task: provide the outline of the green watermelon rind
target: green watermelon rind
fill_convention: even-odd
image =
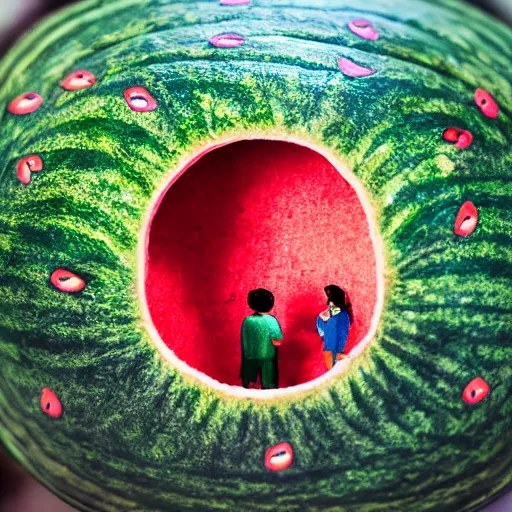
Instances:
[[[95,1],[72,7],[36,27],[0,64],[0,345],[0,438],[16,458],[51,490],[81,510],[256,510],[437,511],[473,511],[503,492],[512,479],[511,264],[511,173],[512,37],[510,29],[455,1],[426,2],[369,0],[362,6],[355,1],[255,0],[250,6],[222,7],[217,2]],[[307,393],[284,392],[278,400],[239,398],[204,384],[177,370],[159,353],[141,318],[138,256],[150,205],[180,167],[202,149],[244,136],[298,141],[331,156],[365,188],[385,254],[385,296],[377,330],[369,345],[341,374]],[[64,266],[86,278],[88,287],[78,295],[60,294],[49,283],[50,272]],[[263,463],[266,448],[286,440],[294,449],[294,466],[280,473],[268,472]],[[468,199],[477,206],[480,218],[476,232],[466,239],[454,235],[453,226],[458,209]],[[137,113],[127,107],[122,91],[137,84],[146,87],[159,103],[155,112]],[[31,89],[45,99],[38,112],[22,117],[12,116],[4,108],[11,99]],[[58,84],[73,69],[88,69],[98,77],[98,84],[84,91],[66,92]],[[17,160],[29,154],[41,154],[45,168],[26,187],[16,177]],[[460,398],[465,385],[479,375],[491,385],[491,395],[472,407]],[[441,138],[444,128],[457,125],[473,132],[473,145],[462,152]],[[61,399],[65,412],[60,419],[50,418],[39,409],[40,392],[47,386]],[[473,101],[477,87],[490,91],[501,108],[496,120],[485,117]],[[373,76],[355,79],[344,76],[336,65],[339,56],[378,70]],[[354,17],[369,19],[379,32],[379,41],[364,41],[346,28]],[[212,48],[207,39],[225,31],[244,35],[247,43],[236,49]]]

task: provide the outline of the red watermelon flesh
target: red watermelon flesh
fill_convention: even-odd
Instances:
[[[284,343],[279,349],[280,388],[296,385],[315,379],[326,371],[322,350],[323,346],[315,328],[316,317],[325,307],[324,285],[340,284],[347,292],[353,307],[354,319],[347,346],[347,352],[361,341],[369,330],[377,298],[375,253],[371,241],[368,221],[357,193],[327,159],[311,149],[291,143],[259,140],[238,142],[213,150],[194,163],[168,189],[157,208],[150,227],[146,282],[147,301],[153,322],[162,339],[183,362],[223,383],[240,386],[240,329],[243,318],[251,312],[247,305],[247,294],[252,288],[262,287],[270,289],[276,298],[273,314],[279,319],[284,333]]]

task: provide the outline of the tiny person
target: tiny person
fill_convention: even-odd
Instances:
[[[282,343],[283,335],[279,322],[273,315],[268,314],[274,306],[274,295],[266,289],[260,288],[248,292],[248,305],[255,312],[246,317],[242,323],[241,336],[242,359],[241,364],[241,376],[243,388],[248,388],[251,382],[256,383],[259,374],[263,389],[270,389],[278,387],[277,347]]]
[[[329,285],[324,288],[327,298],[328,309],[319,315],[316,322],[317,331],[323,340],[324,344],[324,356],[327,368],[330,369],[335,365],[337,361],[345,357],[344,352],[348,336],[348,332],[350,325],[350,320],[346,303],[346,298],[344,290],[335,285]]]

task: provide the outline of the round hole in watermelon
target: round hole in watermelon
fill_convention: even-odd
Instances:
[[[247,305],[247,293],[254,288],[265,287],[274,292],[276,300],[272,313],[280,320],[285,339],[279,350],[280,387],[294,386],[313,380],[326,372],[322,342],[315,329],[316,316],[325,308],[324,286],[336,282],[347,291],[355,314],[346,349],[347,353],[361,342],[370,331],[377,304],[377,260],[371,237],[368,219],[360,199],[354,188],[326,158],[310,148],[282,141],[254,140],[231,143],[204,154],[186,169],[159,197],[147,235],[146,274],[145,293],[150,316],[159,336],[182,362],[222,383],[240,386],[240,328],[243,318],[252,312]]]
[[[512,104],[509,67],[511,30],[455,1],[368,0],[255,0],[247,7],[223,7],[216,1],[167,2],[106,0],[79,4],[36,27],[0,64],[0,94],[4,106],[22,91],[38,91],[46,102],[31,116],[3,114],[0,141],[0,361],[0,439],[37,478],[77,508],[90,511],[231,510],[265,511],[364,510],[473,511],[505,491],[510,481],[511,440],[510,319],[510,115]],[[325,382],[302,394],[300,385],[278,390],[279,401],[257,390],[231,397],[184,374],[184,363],[163,359],[141,323],[136,280],[136,249],[154,195],[169,179],[169,169],[180,169],[204,143],[220,144],[234,134],[264,137],[268,135],[315,140],[315,146],[348,163],[372,199],[386,259],[386,298],[372,343],[343,373],[336,369],[312,382]],[[59,88],[59,83],[76,68],[94,71],[98,84],[76,94]],[[266,468],[265,451],[285,441],[293,448],[293,462],[283,473]],[[458,210],[469,200],[478,208],[479,223],[470,237],[453,232]],[[55,270],[68,270],[88,284],[81,292],[64,293],[47,280]],[[122,91],[141,86],[159,103],[151,114],[131,108]],[[26,155],[40,155],[45,169],[25,185],[16,177],[16,163]],[[55,391],[66,412],[55,422],[37,404],[43,385]],[[492,390],[483,401],[470,405],[461,396],[467,383],[480,375]],[[443,130],[452,126],[471,130],[475,142],[464,151],[442,139]],[[235,49],[214,49],[207,42],[210,35],[240,32],[249,42]],[[371,20],[381,37],[375,41],[363,40],[350,32],[348,25],[356,16]],[[499,111],[484,96],[483,111],[472,97],[478,87],[492,94]],[[290,458],[280,451],[271,460],[281,464]],[[343,73],[336,59],[347,58]]]

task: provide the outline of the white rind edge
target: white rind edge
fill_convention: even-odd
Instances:
[[[384,248],[383,241],[377,229],[377,220],[366,190],[348,166],[328,148],[322,147],[302,134],[297,136],[274,132],[252,130],[243,135],[239,132],[235,135],[230,134],[202,144],[180,159],[175,168],[169,171],[163,183],[154,194],[141,227],[136,261],[137,269],[137,296],[141,315],[142,325],[157,348],[162,358],[192,384],[200,384],[218,392],[225,397],[254,399],[256,401],[265,401],[295,397],[310,393],[318,388],[322,390],[334,382],[351,367],[354,361],[367,349],[377,330],[384,303],[385,273]],[[152,321],[145,293],[146,258],[151,224],[154,216],[166,193],[182,174],[201,158],[211,151],[230,144],[249,140],[262,140],[291,143],[311,149],[325,158],[355,190],[367,218],[376,261],[377,298],[369,331],[366,335],[352,350],[348,356],[323,375],[305,383],[291,387],[269,390],[247,389],[222,383],[193,368],[178,358],[162,339]]]

